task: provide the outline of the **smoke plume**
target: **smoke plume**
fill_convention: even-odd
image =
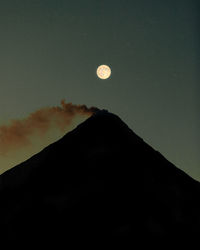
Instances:
[[[32,145],[32,138],[37,137],[41,139],[47,134],[49,130],[54,129],[58,130],[64,133],[68,127],[72,124],[73,120],[78,117],[86,118],[90,116],[98,110],[97,108],[93,107],[89,108],[85,105],[74,105],[71,103],[66,103],[63,99],[61,102],[61,106],[52,107],[48,107],[40,109],[30,114],[27,118],[20,120],[12,120],[9,125],[0,126],[0,156],[4,156],[9,152],[18,150],[24,147]]]

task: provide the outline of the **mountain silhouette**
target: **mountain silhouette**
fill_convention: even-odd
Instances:
[[[173,242],[185,244],[196,241],[200,228],[200,184],[176,167],[146,143],[138,136],[117,116],[106,111],[102,110],[93,115],[75,129],[56,142],[50,145],[29,159],[4,173],[0,177],[0,198],[1,202],[0,239],[6,244],[26,244],[28,248],[34,244],[39,246],[43,243],[46,247],[62,245],[66,247],[72,244],[76,246],[93,246],[93,250],[100,246],[134,246],[138,243],[142,246],[154,244],[169,244]]]

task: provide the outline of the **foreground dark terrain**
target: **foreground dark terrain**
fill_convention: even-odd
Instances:
[[[27,244],[27,249],[34,244],[40,246],[44,244],[48,247],[55,245],[69,246],[71,244],[92,246],[94,250],[99,246],[107,244],[116,245],[129,245],[133,246],[138,242],[141,246],[162,243],[163,245],[175,242],[179,244],[195,242],[199,235],[200,227],[200,184],[177,168],[135,134],[116,116],[105,111],[99,111],[60,140],[52,144],[39,153],[23,163],[6,172],[0,176],[0,211],[1,215],[0,226],[0,241],[6,243]]]

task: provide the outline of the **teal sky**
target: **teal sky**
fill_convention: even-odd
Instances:
[[[10,119],[23,117],[37,109],[46,106],[59,105],[61,99],[65,98],[67,102],[104,108],[120,116],[136,133],[178,167],[184,170],[196,179],[200,180],[200,149],[199,74],[199,15],[200,8],[198,0],[134,0],[72,0],[0,0],[0,30],[1,34],[0,47],[0,124]],[[112,70],[112,77],[108,80],[101,80],[96,77],[96,67],[101,64],[108,64]]]

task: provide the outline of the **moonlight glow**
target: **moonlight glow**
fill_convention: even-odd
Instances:
[[[111,75],[111,70],[109,66],[105,65],[100,65],[97,69],[97,75],[100,79],[104,79],[104,80],[109,78]]]

